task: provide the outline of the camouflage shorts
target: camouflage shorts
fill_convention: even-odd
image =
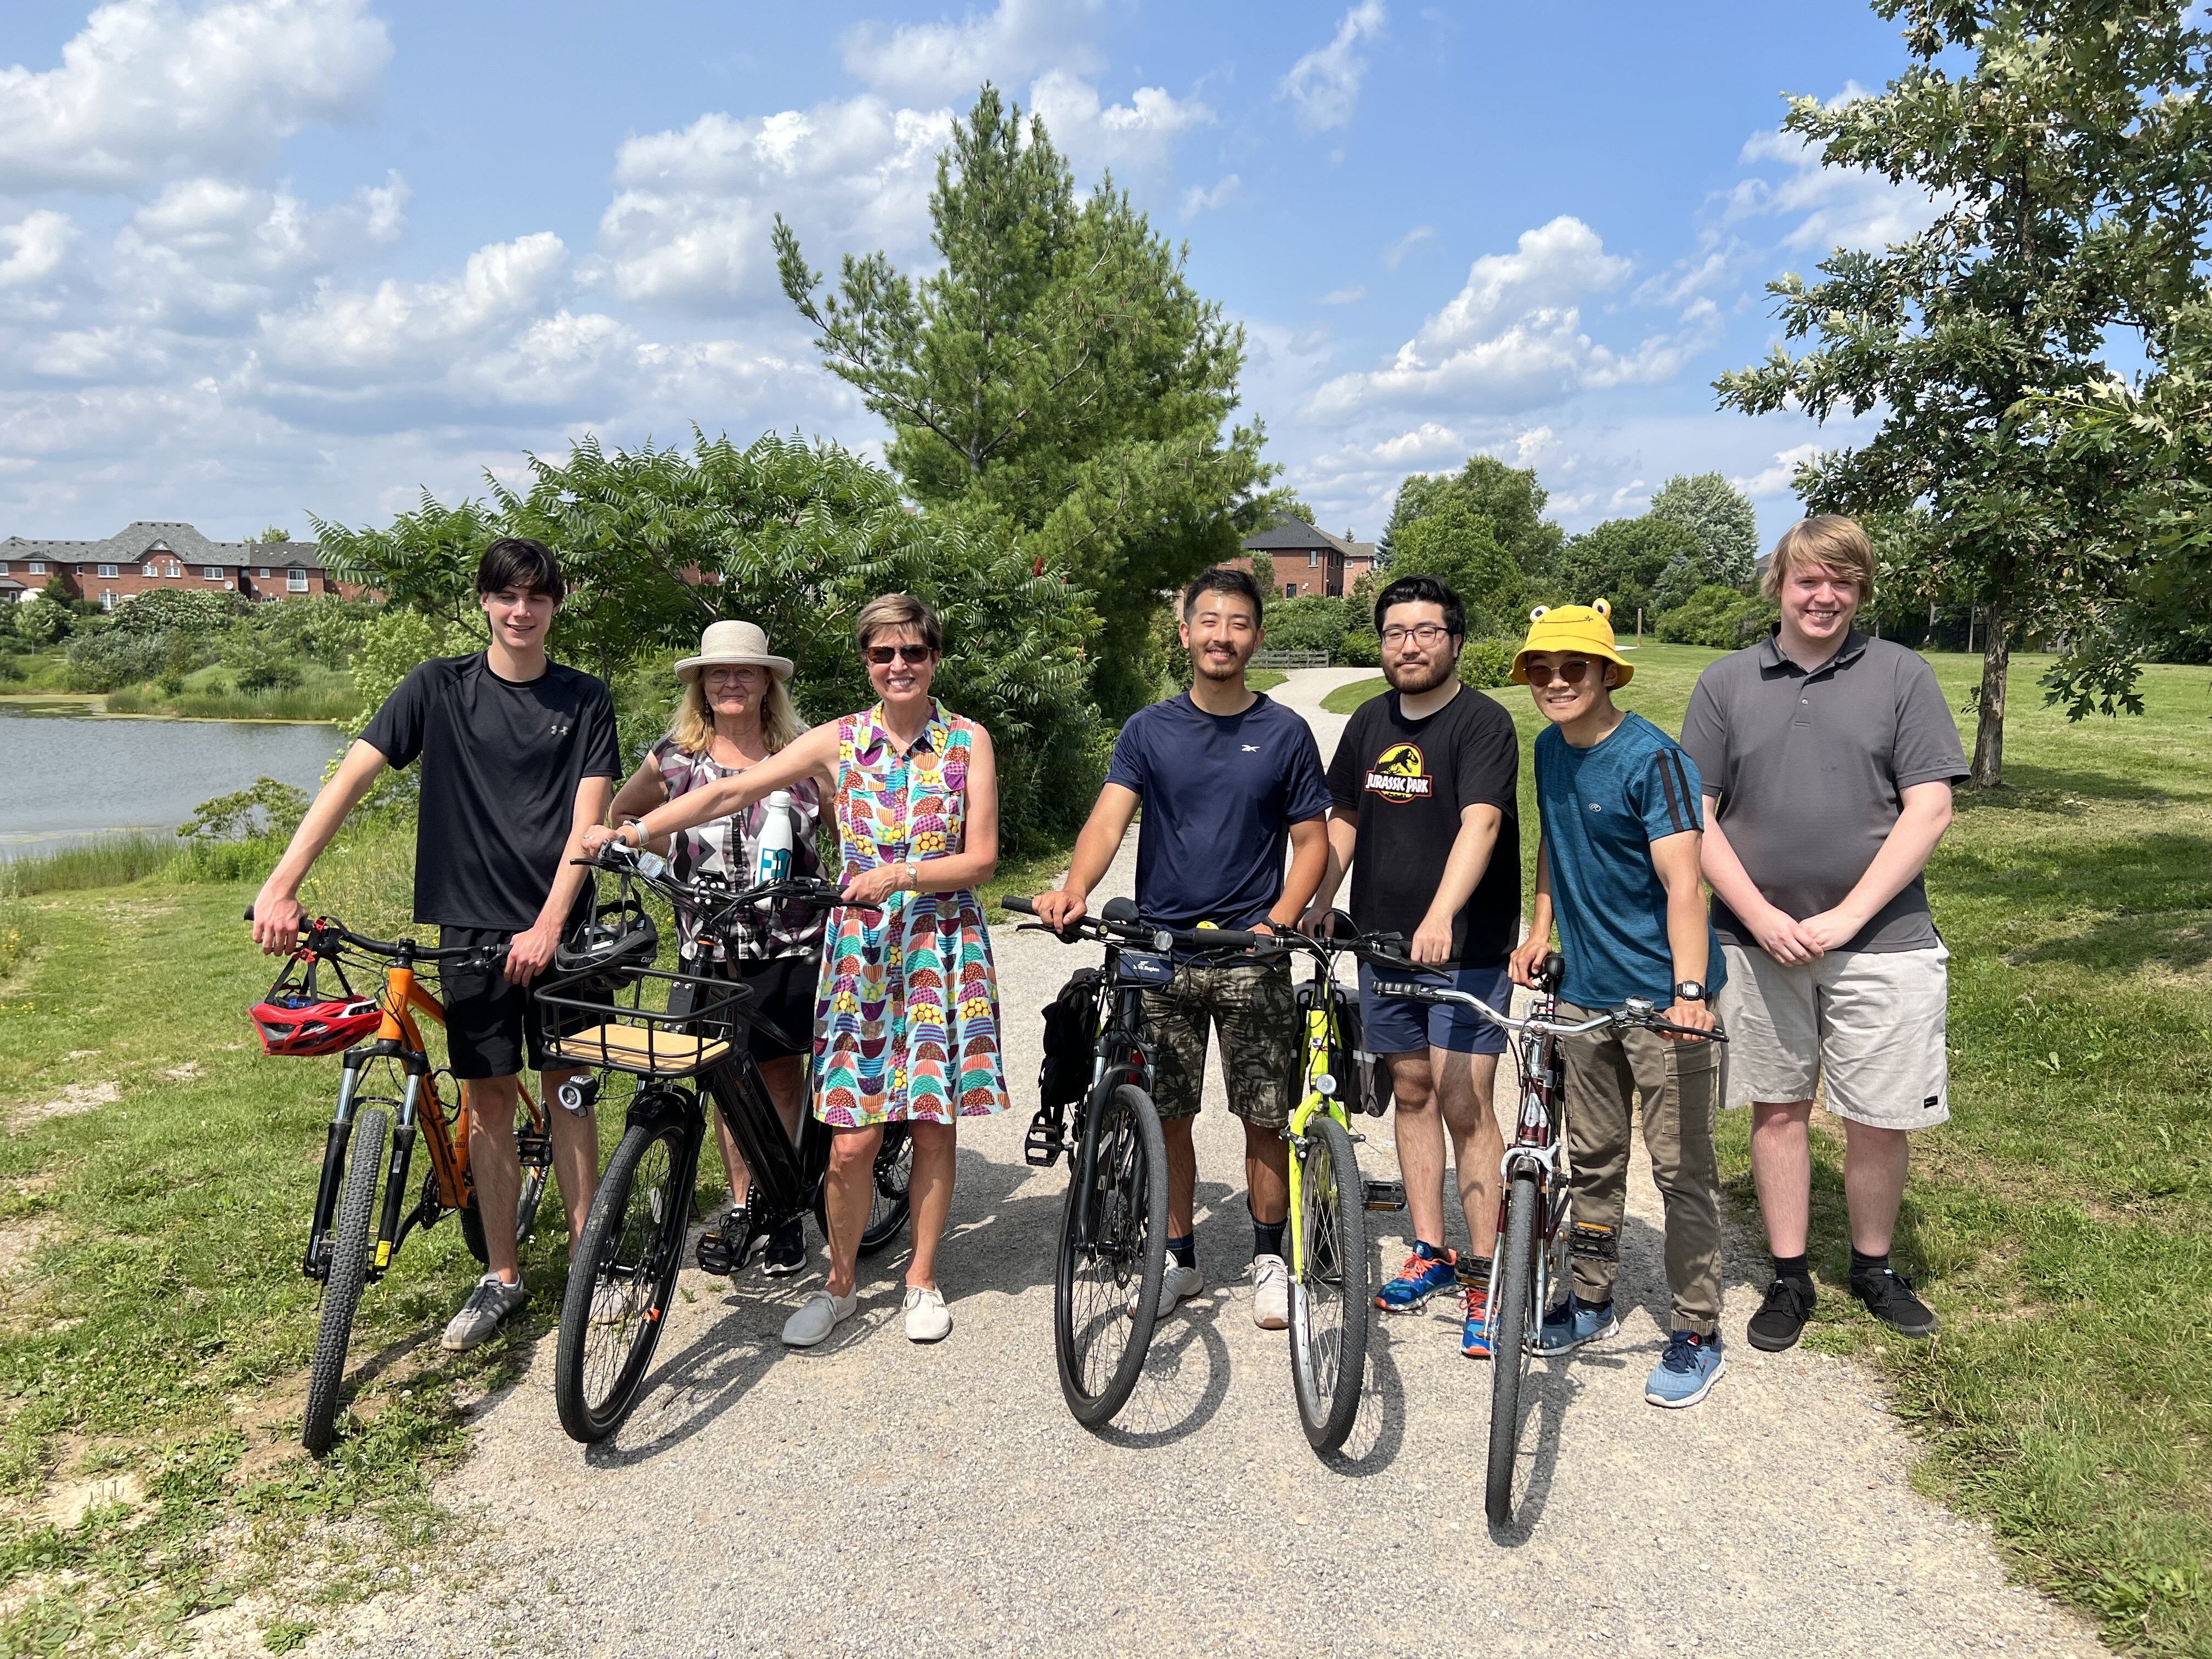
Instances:
[[[1287,1123],[1299,1076],[1294,995],[1287,963],[1264,965],[1179,965],[1169,986],[1144,992],[1143,1005],[1152,1047],[1155,1105],[1163,1121],[1193,1117],[1199,1113],[1211,1027],[1219,1028],[1230,1108],[1234,1115],[1258,1127],[1279,1128]]]

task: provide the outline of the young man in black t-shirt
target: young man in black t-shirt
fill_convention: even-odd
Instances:
[[[316,799],[255,902],[253,937],[270,954],[293,949],[303,914],[296,892],[313,862],[384,768],[422,760],[413,919],[441,926],[440,945],[505,945],[505,971],[471,975],[447,970],[443,985],[450,1062],[470,1106],[470,1160],[478,1206],[486,1220],[514,1214],[520,1177],[514,1123],[525,1049],[549,1102],[575,1068],[550,1069],[529,983],[547,969],[572,914],[590,902],[587,870],[574,865],[583,830],[603,822],[620,769],[611,696],[603,681],[547,659],[544,641],[564,589],[557,563],[548,548],[529,538],[501,538],[486,548],[476,580],[491,641],[483,653],[422,663],[390,696]],[[485,1225],[489,1267],[445,1331],[445,1346],[458,1351],[481,1344],[526,1298],[512,1228]],[[555,1164],[574,1240],[580,1236],[596,1182],[598,1139],[591,1113],[550,1112]]]
[[[1504,963],[1519,935],[1518,739],[1510,717],[1497,702],[1462,686],[1456,672],[1465,633],[1464,607],[1451,589],[1433,577],[1415,575],[1390,583],[1379,596],[1375,617],[1389,691],[1361,705],[1346,727],[1330,768],[1330,866],[1304,926],[1319,927],[1348,866],[1352,872],[1351,915],[1360,931],[1395,931],[1407,937],[1407,953],[1445,983],[1504,1011],[1512,994]],[[1362,1037],[1367,1052],[1387,1056],[1395,1106],[1395,1138],[1416,1242],[1402,1268],[1375,1298],[1385,1311],[1414,1312],[1459,1279],[1465,1283],[1462,1352],[1478,1359],[1490,1357],[1486,1291],[1497,1221],[1502,1141],[1492,1104],[1504,1030],[1462,1007],[1376,996],[1374,969],[1361,966]],[[1463,1263],[1444,1245],[1444,1128],[1449,1127],[1474,1258]]]

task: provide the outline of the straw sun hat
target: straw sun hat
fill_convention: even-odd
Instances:
[[[679,680],[690,681],[704,666],[750,665],[766,668],[780,680],[788,680],[795,668],[792,659],[771,653],[764,630],[751,622],[727,619],[710,624],[703,632],[698,654],[678,660],[674,668]]]

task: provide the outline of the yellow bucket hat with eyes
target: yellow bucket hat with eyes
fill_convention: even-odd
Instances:
[[[1513,663],[1510,678],[1514,683],[1526,684],[1525,659],[1532,653],[1577,653],[1610,662],[1618,667],[1615,686],[1626,684],[1632,678],[1635,668],[1618,653],[1607,601],[1600,598],[1589,605],[1536,606],[1531,612],[1531,628]]]

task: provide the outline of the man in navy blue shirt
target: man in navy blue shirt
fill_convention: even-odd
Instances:
[[[1112,861],[1140,804],[1145,808],[1139,842],[1136,902],[1145,919],[1182,930],[1208,923],[1225,929],[1285,932],[1292,928],[1318,886],[1327,861],[1326,818],[1331,800],[1316,743],[1304,719],[1245,686],[1245,666],[1262,640],[1261,594],[1249,574],[1218,567],[1200,574],[1182,594],[1180,636],[1194,667],[1192,690],[1133,714],[1116,740],[1107,781],[1079,839],[1064,887],[1036,896],[1036,915],[1056,927],[1079,916]],[[1279,1133],[1287,1121],[1298,1079],[1295,1005],[1286,958],[1265,963],[1179,963],[1170,985],[1145,993],[1146,1015],[1154,1045],[1154,1100],[1165,1131],[1170,1179],[1170,1259],[1162,1289],[1162,1313],[1202,1288],[1194,1243],[1195,1158],[1191,1131],[1200,1104],[1210,1028],[1219,1028],[1231,1109],[1245,1124],[1248,1205],[1254,1222],[1254,1322],[1264,1329],[1288,1325],[1288,1271],[1281,1253],[1287,1210],[1287,1148]]]

